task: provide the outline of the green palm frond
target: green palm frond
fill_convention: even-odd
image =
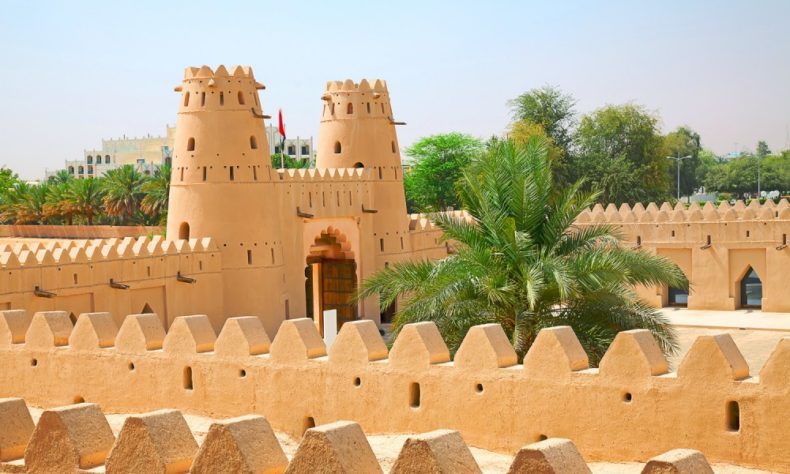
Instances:
[[[441,260],[398,263],[375,274],[364,282],[358,296],[364,298],[378,295],[383,308],[398,299],[399,305],[393,326],[396,333],[407,323],[434,320],[452,351],[456,349],[471,326],[491,322],[501,323],[522,357],[541,328],[565,324],[572,326],[595,364],[619,331],[637,328],[649,328],[665,353],[670,354],[677,349],[676,336],[668,322],[654,309],[640,301],[633,289],[636,285],[666,285],[686,289],[689,283],[678,267],[665,258],[622,246],[620,229],[606,225],[575,226],[575,221],[580,212],[595,202],[597,194],[581,192],[581,182],[559,189],[555,187],[545,141],[537,137],[521,146],[506,140],[496,143],[464,171],[457,189],[468,216],[437,214],[432,219],[456,249],[455,253]]]

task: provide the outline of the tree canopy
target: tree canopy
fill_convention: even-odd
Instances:
[[[688,127],[682,126],[664,136],[665,155],[669,157],[690,157],[680,161],[680,189],[681,195],[689,195],[702,185],[698,175],[698,169],[700,165],[700,153],[702,150],[699,134]],[[669,172],[669,177],[670,189],[676,190],[677,186],[677,163],[670,161]]]
[[[447,209],[448,207],[459,208],[460,204],[457,197],[455,186],[463,168],[484,149],[484,145],[480,140],[469,135],[458,133],[449,133],[424,137],[406,149],[405,153],[410,159],[410,168],[404,175],[404,185],[407,198],[407,206],[410,212],[427,212]]]
[[[567,152],[568,148],[572,141],[572,132],[575,122],[575,113],[574,109],[576,102],[572,96],[561,91],[558,87],[546,85],[540,88],[531,89],[509,102],[514,122],[527,121],[541,126],[546,134],[563,152]]]
[[[582,118],[575,136],[575,151],[572,161],[575,178],[584,180],[583,189],[600,191],[599,200],[605,203],[610,203],[661,201],[667,197],[669,189],[669,164],[664,151],[663,139],[659,132],[657,118],[640,106],[631,104],[616,106],[606,106]]]

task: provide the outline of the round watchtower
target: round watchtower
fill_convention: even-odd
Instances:
[[[366,238],[375,257],[374,268],[379,269],[404,258],[410,251],[409,224],[406,208],[400,152],[392,110],[388,89],[385,80],[362,80],[357,84],[350,79],[343,81],[328,81],[322,100],[324,101],[320,124],[316,168],[366,168],[372,171],[369,175],[374,181],[369,209],[363,207],[363,212],[370,213],[370,234]]]
[[[364,79],[357,84],[349,79],[343,81],[331,81],[327,83],[326,89],[321,98],[324,102],[321,117],[316,168],[385,168],[400,167],[400,154],[390,100],[386,82],[382,80],[369,81]]]
[[[214,71],[204,66],[187,68],[182,83],[175,88],[180,95],[174,147],[167,229],[168,239],[212,238],[221,251],[224,286],[223,297],[226,317],[249,314],[260,316],[272,335],[285,315],[284,309],[275,303],[282,298],[282,242],[279,230],[280,214],[275,201],[266,198],[274,193],[268,143],[264,127],[263,114],[257,91],[265,87],[255,81],[251,68],[238,66],[229,71],[222,65]]]

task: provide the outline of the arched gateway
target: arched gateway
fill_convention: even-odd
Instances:
[[[323,335],[323,311],[337,309],[338,329],[346,322],[358,319],[358,304],[353,300],[357,287],[357,267],[351,247],[345,235],[330,226],[316,237],[310,248],[306,261],[305,278],[306,308],[307,316],[318,322],[319,329]]]

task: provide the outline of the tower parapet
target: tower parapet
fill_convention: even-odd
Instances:
[[[385,168],[400,167],[400,149],[398,143],[388,89],[385,81],[379,79],[373,80],[362,79],[358,84],[348,79],[344,81],[329,81],[321,98],[324,103],[321,116],[317,163],[317,168],[342,168],[346,167]],[[393,173],[391,179],[402,179],[399,171],[397,176]],[[386,171],[382,170],[382,179],[387,179],[384,175]]]

